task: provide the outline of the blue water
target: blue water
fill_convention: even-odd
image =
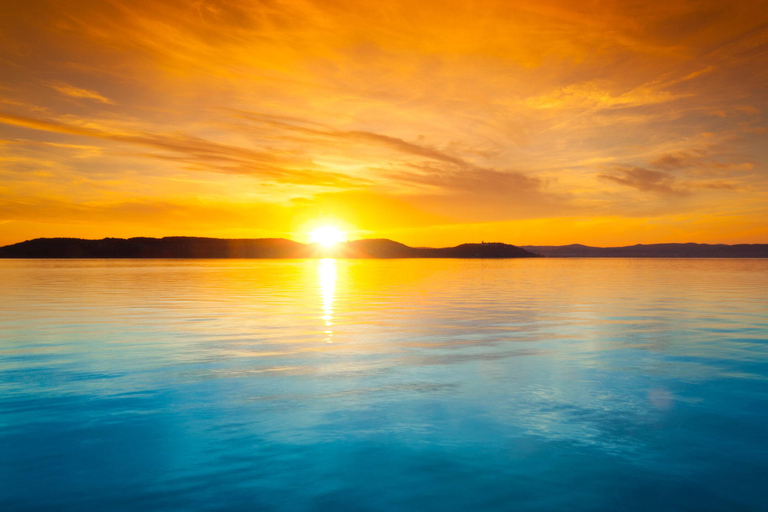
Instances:
[[[199,260],[0,260],[0,510],[255,510],[428,511],[531,510],[768,510],[768,260],[542,260],[203,261]]]

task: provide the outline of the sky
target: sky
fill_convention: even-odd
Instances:
[[[389,238],[416,246],[444,246],[483,240],[524,245],[582,244],[609,246],[665,242],[768,243],[768,2],[736,0],[594,1],[550,0],[510,1],[210,0],[150,1],[0,0],[0,246],[38,237],[208,236],[234,238],[284,237],[306,242],[311,229],[330,223],[347,231],[350,238]]]

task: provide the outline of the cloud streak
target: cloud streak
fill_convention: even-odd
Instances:
[[[218,143],[182,134],[156,134],[137,132],[111,132],[107,130],[75,125],[56,121],[49,121],[0,113],[0,123],[38,130],[106,140],[153,148],[176,154],[176,156],[162,155],[146,155],[156,158],[184,161],[193,164],[201,164],[204,170],[229,173],[245,174],[279,182],[296,183],[324,186],[352,185],[363,182],[340,173],[303,169],[302,166],[311,166],[312,163],[304,159]]]
[[[81,98],[93,100],[108,105],[114,105],[113,101],[94,91],[76,87],[62,83],[54,83],[51,87],[62,94],[69,97],[76,98]]]
[[[686,195],[688,191],[679,187],[675,178],[667,173],[647,169],[639,167],[623,168],[616,169],[611,173],[600,174],[598,178],[634,188],[643,192],[651,192],[666,195]]]

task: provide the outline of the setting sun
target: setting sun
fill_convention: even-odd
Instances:
[[[334,226],[322,226],[313,230],[310,234],[310,238],[313,243],[318,243],[326,247],[330,247],[338,243],[346,240],[346,233]]]

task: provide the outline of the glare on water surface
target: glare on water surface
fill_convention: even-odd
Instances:
[[[330,258],[326,258],[318,261],[318,269],[320,286],[323,302],[323,319],[327,328],[325,331],[326,336],[324,340],[330,343],[332,340],[332,332],[331,328],[332,324],[333,306],[333,302],[337,276],[337,269],[335,260]]]

